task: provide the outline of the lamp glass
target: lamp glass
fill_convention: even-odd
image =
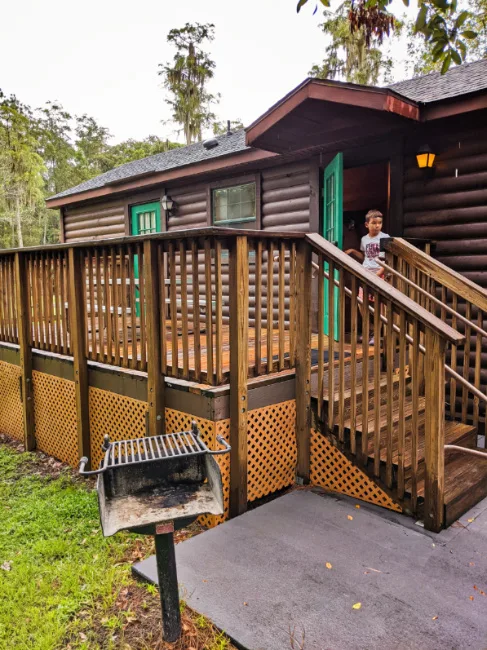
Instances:
[[[174,202],[169,196],[165,195],[161,198],[161,203],[162,207],[165,211],[169,211],[172,209]]]
[[[416,155],[417,162],[418,168],[432,168],[434,164],[435,156],[428,144],[421,146]]]

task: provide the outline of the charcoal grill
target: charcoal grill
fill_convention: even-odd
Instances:
[[[153,535],[155,539],[157,567],[161,601],[164,639],[172,643],[179,638],[181,629],[179,610],[179,599],[173,535],[174,531],[188,525],[200,515],[205,514],[221,515],[224,511],[222,477],[215,455],[229,453],[230,447],[220,435],[216,439],[224,449],[211,451],[202,440],[197,426],[194,422],[190,431],[122,441],[111,442],[106,435],[102,447],[104,454],[98,470],[84,471],[89,458],[83,457],[80,461],[80,474],[84,476],[97,475],[97,487],[100,518],[104,537],[110,536],[121,530]]]

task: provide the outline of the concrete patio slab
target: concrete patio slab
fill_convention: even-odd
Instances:
[[[487,501],[482,502],[458,524],[438,535],[428,533],[406,517],[364,504],[347,498],[316,491],[297,490],[178,545],[177,558],[181,597],[194,609],[208,617],[242,647],[251,650],[284,650],[292,648],[308,650],[395,649],[487,649],[487,597],[480,592],[487,591]],[[136,573],[156,583],[155,557],[134,566]],[[359,610],[352,607],[361,602]]]

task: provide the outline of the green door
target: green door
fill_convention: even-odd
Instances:
[[[343,248],[343,155],[340,151],[324,170],[323,197],[323,237],[341,249]],[[338,340],[339,325],[338,302],[338,289],[336,287],[334,297],[334,339]],[[329,311],[328,282],[325,280],[325,301],[324,330],[325,334],[329,335],[329,328],[328,319]],[[325,271],[327,271],[328,264],[325,264]],[[336,277],[338,278],[337,272],[335,271]]]
[[[152,233],[161,232],[161,210],[159,202],[150,203],[131,207],[131,229],[132,235],[143,235]],[[134,277],[137,281],[139,277],[139,271],[138,256],[134,255]],[[139,291],[137,288],[136,293],[136,315],[140,317],[140,304]]]

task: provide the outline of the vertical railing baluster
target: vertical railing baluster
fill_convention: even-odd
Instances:
[[[284,370],[285,344],[285,330],[284,326],[285,320],[285,253],[286,251],[284,241],[280,241],[279,246],[278,271],[278,337],[279,341],[278,354],[278,365],[279,371]]]
[[[355,455],[357,451],[356,444],[356,429],[357,407],[357,339],[358,335],[357,316],[357,278],[352,274],[351,283],[350,310],[351,310],[350,321],[351,350],[350,383],[350,436],[351,452]]]
[[[373,313],[374,321],[374,403],[373,407],[374,411],[374,476],[380,477],[380,462],[381,420],[381,344],[380,340],[381,326],[381,311],[382,307],[379,293],[374,290],[374,315]],[[369,289],[364,287],[364,291]]]
[[[195,374],[196,381],[201,381],[201,330],[200,307],[199,263],[199,255],[198,242],[195,238],[191,243],[192,257],[193,296],[193,322],[194,344],[194,352]]]
[[[213,321],[213,309],[212,272],[212,240],[206,238],[204,243],[205,259],[205,291],[206,313],[206,340],[207,362],[207,381],[210,385],[214,385],[214,368]]]
[[[262,240],[258,239],[255,245],[255,278],[254,282],[255,308],[254,324],[255,334],[255,375],[260,377],[262,370],[262,261],[263,249]]]
[[[334,264],[331,260],[328,264],[328,281],[327,285],[328,299],[328,428],[330,432],[334,432],[335,422],[335,367],[334,363],[335,347],[335,339],[336,335],[335,328],[335,287],[334,283],[335,275],[335,268]]]
[[[369,293],[367,286],[363,285],[362,322],[362,435],[361,445],[362,447],[362,461],[365,466],[368,462],[369,450],[369,424],[368,420],[369,416],[369,350],[370,328]]]
[[[345,365],[344,361],[345,357],[345,316],[346,312],[345,275],[343,268],[339,268],[339,294],[338,298],[339,326],[339,371],[338,412],[339,438],[340,442],[344,443],[344,427],[345,411],[344,407],[345,397]],[[335,366],[332,360],[332,368]]]
[[[406,375],[406,335],[407,331],[406,316],[405,312],[401,309],[399,317],[399,384],[398,388],[399,392],[398,399],[398,451],[397,449],[398,458],[397,462],[398,466],[398,495],[401,500],[404,496],[405,488],[405,474],[404,470],[405,464],[405,446],[406,442],[405,433],[405,401],[406,397],[405,393]]]
[[[274,252],[272,239],[270,239],[268,243],[267,252],[267,307],[266,311],[267,323],[266,329],[267,355],[267,373],[272,374],[274,366],[273,357],[273,310],[274,288],[274,262],[273,258]]]
[[[317,388],[317,416],[320,421],[323,416],[324,384],[324,349],[325,345],[324,336],[324,310],[325,306],[324,301],[325,297],[324,276],[324,258],[322,254],[318,254],[318,301],[317,305],[318,311],[318,365]]]
[[[221,241],[217,238],[215,241],[215,352],[216,374],[216,384],[219,385],[222,383],[223,371],[223,362],[222,358],[223,348],[223,318],[222,301],[223,295],[222,272],[222,252]]]

